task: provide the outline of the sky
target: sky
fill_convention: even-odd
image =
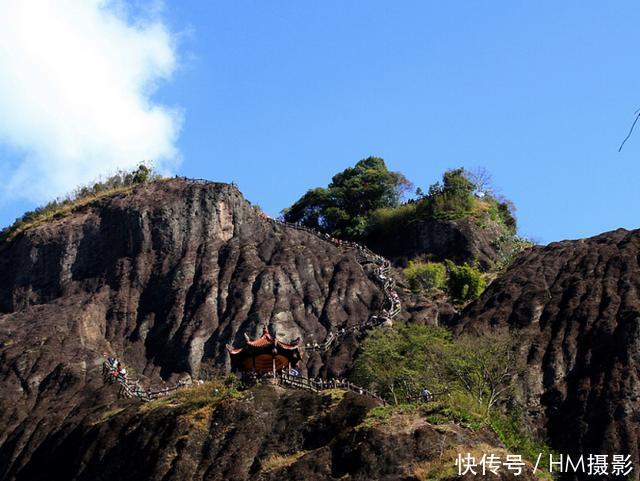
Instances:
[[[315,2],[250,0],[152,1],[61,0],[57,2],[0,0],[0,226],[8,225],[23,212],[110,172],[151,159],[161,172],[238,184],[245,197],[275,216],[310,188],[327,185],[334,174],[370,155],[383,157],[391,170],[400,171],[424,191],[448,169],[484,167],[492,173],[495,187],[516,205],[520,234],[542,243],[591,236],[614,228],[639,228],[640,130],[618,151],[640,105],[640,63],[634,59],[640,4],[629,0],[606,2],[592,0],[488,1],[332,1]]]

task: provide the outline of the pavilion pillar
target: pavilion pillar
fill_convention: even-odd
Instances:
[[[273,375],[274,381],[276,378],[276,358],[277,350],[274,346],[274,348],[272,351],[272,361]]]

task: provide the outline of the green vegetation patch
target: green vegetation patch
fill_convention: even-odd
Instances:
[[[415,223],[432,220],[448,221],[469,218],[481,227],[500,226],[504,234],[502,264],[513,259],[513,251],[522,245],[508,241],[514,240],[517,226],[514,206],[512,202],[496,194],[491,184],[490,175],[485,170],[469,171],[462,168],[452,169],[445,172],[441,180],[431,185],[426,194],[418,187],[415,196],[404,203],[399,202],[413,185],[401,173],[389,171],[383,159],[369,156],[334,176],[329,186],[310,189],[290,207],[283,209],[282,216],[285,221],[301,224],[336,237],[377,244],[392,241],[401,233],[407,231]],[[469,285],[469,296],[473,298],[474,287]],[[418,289],[421,282],[418,276],[414,289]],[[461,298],[467,295],[461,292]]]
[[[371,409],[359,427],[372,427],[386,425],[392,420],[394,416],[413,414],[423,414],[425,410],[425,406],[417,403],[403,403],[401,404],[388,404],[384,406],[378,406]]]
[[[402,193],[410,184],[402,174],[389,171],[383,159],[376,157],[368,157],[334,176],[330,184],[325,188],[320,187],[311,189],[290,207],[283,210],[282,214],[285,221],[304,225],[343,238],[358,239],[364,236],[368,227],[370,214],[377,209],[393,207],[397,207]]]
[[[495,242],[495,246],[497,254],[497,259],[494,268],[497,271],[501,271],[507,268],[515,259],[520,253],[534,246],[534,242],[519,236],[512,232],[506,232]]]
[[[426,195],[419,188],[416,192],[417,198],[411,200],[406,204],[394,207],[387,207],[374,211],[370,216],[368,229],[370,235],[377,237],[387,235],[416,221],[435,220],[456,220],[466,218],[473,218],[479,226],[485,226],[488,220],[503,226],[505,233],[515,233],[517,225],[515,215],[515,207],[511,202],[494,194],[492,189],[486,185],[486,181],[471,172],[459,168],[446,171],[443,175],[442,180],[431,185]]]
[[[429,262],[410,261],[407,268],[405,268],[403,272],[407,280],[412,291],[417,292],[433,289],[439,289],[443,290],[446,288],[447,276],[447,269],[443,263]]]
[[[464,302],[478,298],[486,286],[486,282],[482,274],[477,267],[466,264],[461,265],[457,265],[447,259],[446,263],[448,275],[447,286],[447,291],[453,300],[459,302]]]
[[[218,406],[222,401],[241,397],[241,393],[231,384],[221,379],[208,381],[202,384],[186,387],[176,390],[174,394],[142,404],[139,409],[144,412],[160,409],[166,409],[171,410],[172,414],[179,415],[190,413],[196,413],[204,408],[212,408]]]
[[[378,238],[392,238],[399,231],[406,230],[410,225],[418,220],[417,211],[417,202],[409,202],[404,204],[393,207],[385,207],[374,210],[369,216],[367,228],[367,236]]]
[[[418,208],[418,215],[423,218],[442,220],[453,220],[463,218],[469,216],[473,212],[475,201],[474,197],[475,185],[466,177],[464,169],[460,168],[446,171],[443,175],[442,182],[437,182],[431,185],[429,189],[428,195],[421,199]]]
[[[99,199],[119,193],[126,193],[130,191],[137,185],[159,179],[159,177],[153,173],[151,168],[141,163],[136,169],[130,172],[120,171],[106,180],[97,182],[89,186],[80,187],[67,197],[63,199],[57,199],[24,214],[11,225],[0,231],[0,242],[10,240],[22,232],[42,224],[52,219],[61,217]]]
[[[404,269],[403,273],[412,292],[421,292],[438,289],[447,293],[455,303],[464,303],[476,299],[484,290],[487,284],[485,275],[476,267],[468,264],[458,265],[447,259],[444,263],[432,262],[423,262],[415,260],[409,262],[408,267]]]
[[[498,330],[478,336],[464,335],[454,338],[448,330],[439,327],[405,324],[388,330],[376,329],[363,341],[353,372],[353,381],[379,393],[388,401],[389,405],[373,408],[360,427],[394,425],[406,418],[419,416],[435,426],[453,423],[475,431],[491,428],[496,432],[511,454],[520,454],[530,461],[535,460],[538,453],[549,453],[549,448],[543,443],[535,440],[522,426],[524,415],[515,395],[515,381],[523,369],[516,355],[518,343],[516,338],[507,331]],[[432,396],[429,400],[421,395],[425,388]],[[426,473],[431,468],[424,466]]]
[[[522,413],[519,411],[508,414],[500,413],[491,417],[488,422],[492,429],[496,432],[507,449],[510,453],[521,454],[526,460],[535,461],[540,453],[542,453],[542,459],[549,459],[549,455],[553,454],[556,459],[559,453],[554,452],[547,444],[532,437],[522,426]]]
[[[426,387],[440,389],[443,377],[433,369],[439,369],[443,366],[436,358],[443,356],[444,351],[451,342],[451,334],[445,329],[432,326],[423,326],[408,324],[388,330],[378,329],[371,332],[364,340],[357,358],[352,377],[355,383],[372,389],[394,405],[414,400],[422,387]]]

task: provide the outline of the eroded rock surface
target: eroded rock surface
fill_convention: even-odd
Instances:
[[[137,376],[154,386],[188,376],[198,379],[202,365],[229,366],[224,344],[240,342],[244,333],[258,335],[265,324],[284,340],[322,341],[330,331],[364,322],[382,300],[382,293],[349,251],[343,251],[313,235],[261,220],[233,185],[173,180],[142,185],[129,193],[106,198],[30,230],[0,248],[0,477],[24,464],[39,447],[70,416],[91,406],[101,383],[101,355],[106,351],[126,360]],[[306,369],[309,375],[342,375],[352,362],[358,342],[348,338],[330,353],[309,353]]]
[[[201,481],[274,481],[278,480],[315,481],[418,481],[424,479],[456,479],[455,458],[458,452],[493,453],[504,458],[505,454],[494,434],[486,431],[475,432],[453,424],[433,425],[419,417],[408,415],[376,423],[367,422],[367,415],[377,403],[372,399],[349,393],[336,393],[321,396],[302,391],[292,391],[270,386],[260,386],[244,393],[243,398],[224,401],[220,405],[192,410],[152,403],[141,407],[137,404],[100,404],[67,420],[64,428],[47,439],[14,474],[16,480],[133,481]],[[501,475],[492,479],[534,479],[530,465],[522,476],[515,477],[503,469]],[[477,479],[470,475],[463,479]]]
[[[389,234],[382,238],[370,238],[371,247],[378,252],[402,265],[412,258],[422,257],[438,261],[449,259],[459,264],[466,263],[477,265],[483,270],[491,269],[499,257],[497,247],[499,239],[505,233],[504,228],[495,222],[485,221],[485,225],[480,225],[474,218],[465,218],[457,220],[433,220],[417,222]]]
[[[638,379],[640,362],[640,232],[621,229],[587,239],[554,243],[546,247],[536,247],[522,254],[506,273],[491,284],[482,296],[463,313],[458,328],[485,331],[508,325],[522,338],[522,355],[528,367],[522,383],[531,421],[542,434],[547,434],[556,448],[565,453],[587,454],[592,453],[631,454],[638,466],[640,427],[640,384]]]

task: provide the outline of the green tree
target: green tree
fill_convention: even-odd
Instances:
[[[446,287],[447,273],[445,265],[441,263],[430,262],[424,263],[422,262],[410,261],[407,268],[403,272],[408,282],[411,289],[415,292],[419,292],[426,289],[443,289]]]
[[[398,206],[401,195],[410,184],[402,174],[389,171],[383,159],[376,157],[369,157],[358,162],[354,167],[350,167],[335,175],[328,187],[311,189],[290,207],[283,211],[284,221],[298,223],[338,236],[349,238],[362,238],[368,226],[370,214],[377,209]]]
[[[133,174],[133,184],[147,183],[150,179],[151,181],[152,169],[143,163],[140,163],[137,168]]]
[[[486,416],[499,404],[512,398],[516,377],[522,371],[516,357],[517,340],[507,331],[497,331],[479,336],[466,334],[454,339],[448,330],[440,327],[407,324],[388,330],[375,330],[362,343],[352,377],[354,382],[375,390],[388,400],[396,404],[401,401],[414,400],[422,388],[427,388],[435,393],[446,393],[450,396],[444,398],[472,405],[474,411]]]
[[[443,389],[445,372],[443,363],[439,361],[451,339],[451,335],[447,330],[438,327],[409,324],[388,330],[379,329],[372,332],[364,340],[357,358],[352,377],[355,382],[373,389],[394,404],[414,398],[421,388],[426,386],[435,391]]]
[[[494,245],[496,249],[497,257],[494,265],[494,269],[499,271],[507,268],[521,252],[534,246],[535,244],[531,241],[525,238],[517,236],[514,232],[507,232],[494,242]]]
[[[448,274],[447,288],[451,298],[459,302],[463,302],[475,299],[480,295],[486,286],[486,283],[482,274],[476,267],[467,264],[457,265],[448,259],[446,263]]]
[[[480,336],[466,335],[460,337],[452,344],[448,354],[446,364],[452,380],[456,382],[458,387],[473,397],[478,404],[484,408],[485,414],[489,414],[496,404],[508,398],[512,393],[517,375],[520,371],[515,357],[516,340],[506,331],[502,331]]]
[[[465,217],[471,213],[474,205],[474,194],[475,186],[466,176],[464,169],[460,168],[446,171],[443,175],[442,183],[438,182],[430,186],[428,195],[420,202],[420,217],[425,218],[451,220]]]

